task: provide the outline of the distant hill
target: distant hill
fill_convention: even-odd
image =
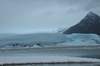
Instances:
[[[100,35],[100,16],[99,16],[96,14],[92,12],[89,12],[79,23],[71,27],[63,32],[63,34],[67,34],[78,33],[82,33],[87,34],[91,33]]]

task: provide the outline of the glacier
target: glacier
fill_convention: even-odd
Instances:
[[[59,45],[87,45],[100,44],[100,39],[99,35],[95,34],[84,34],[76,33],[72,33],[74,34],[70,34],[66,36],[66,42],[60,43],[57,44]]]
[[[82,34],[78,33],[68,34],[52,33],[36,33],[34,34],[22,34],[18,35],[4,36],[5,37],[1,36],[0,39],[0,48],[31,48],[29,47],[33,48],[37,48],[45,46],[46,47],[47,46],[51,46],[49,47],[53,46],[51,47],[57,46],[61,46],[76,45],[93,45],[94,43],[94,45],[98,44],[99,46],[100,42],[100,38],[99,35],[93,34]]]
[[[5,48],[11,47],[15,47],[13,48],[17,47],[15,48],[22,47],[33,47],[35,45],[36,47],[36,44],[46,45],[44,46],[49,45],[56,45],[57,43],[61,43],[66,41],[66,36],[64,34],[54,33],[35,33],[33,34],[23,34],[11,36],[7,37],[9,36],[6,37],[5,35],[3,38],[3,35],[0,39],[0,48],[2,48],[7,47]]]

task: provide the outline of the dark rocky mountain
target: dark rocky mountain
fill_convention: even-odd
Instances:
[[[67,30],[63,32],[63,34],[67,34],[78,33],[84,33],[88,34],[91,33],[100,35],[100,16],[99,16],[96,14],[92,12],[90,12],[84,17],[86,18],[84,18],[77,24],[71,27]]]

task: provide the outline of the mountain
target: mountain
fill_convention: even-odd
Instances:
[[[89,12],[79,23],[71,27],[67,30],[63,32],[63,34],[67,34],[78,33],[90,34],[91,33],[100,35],[100,16],[99,16],[96,14],[92,12]]]

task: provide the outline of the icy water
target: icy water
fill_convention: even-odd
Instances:
[[[88,57],[93,58],[91,57],[96,58],[100,58],[100,47],[95,46],[97,47],[93,48],[95,47],[86,48],[88,47],[79,47],[81,46],[77,47],[69,48],[71,47],[67,48],[69,47],[53,47],[39,48],[32,48],[18,49],[0,49],[0,56],[31,56],[29,55],[34,56],[44,55],[42,56],[46,55],[49,56],[47,55],[52,56],[50,55],[55,56],[57,55],[62,56],[69,56],[84,57]]]
[[[79,63],[75,64],[77,63],[74,64],[74,63],[70,64],[32,64],[20,65],[1,65],[4,66],[100,66],[100,63],[90,63],[84,64],[86,63],[79,64],[81,63],[77,64]]]
[[[91,48],[93,49],[84,48],[80,49],[82,48],[74,48],[76,49],[69,48],[69,49],[65,47],[58,47],[60,48],[56,47],[57,48],[53,47],[55,48],[40,48],[26,49],[20,49],[22,50],[18,49],[13,49],[15,50],[10,49],[6,51],[7,50],[0,50],[0,56],[17,56],[15,55],[20,56],[37,56],[41,55],[42,56],[46,55],[46,56],[50,55],[48,56],[57,56],[55,55],[60,56],[81,56],[85,57],[83,56],[87,57],[91,57],[89,56],[94,57],[98,57],[96,58],[100,57],[100,48]],[[17,65],[0,65],[1,66],[100,66],[100,63],[69,63],[67,64],[23,64],[19,65],[21,64]]]

